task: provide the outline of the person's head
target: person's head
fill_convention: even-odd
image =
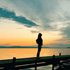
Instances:
[[[39,32],[38,37],[41,37],[43,35],[40,33]]]

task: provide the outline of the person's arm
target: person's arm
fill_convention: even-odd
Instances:
[[[38,44],[38,39],[36,39],[36,43]]]

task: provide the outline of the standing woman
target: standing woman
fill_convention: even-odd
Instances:
[[[40,32],[38,35],[37,41],[36,39],[36,44],[37,42],[38,46],[37,58],[39,57],[42,45],[43,41],[41,37],[42,35]]]

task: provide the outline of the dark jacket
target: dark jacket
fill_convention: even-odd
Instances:
[[[43,40],[41,39],[43,38],[38,38],[36,41],[36,42],[38,45],[42,45]]]

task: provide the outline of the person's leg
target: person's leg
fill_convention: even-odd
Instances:
[[[37,57],[39,57],[39,49],[38,47]]]
[[[39,57],[41,49],[41,45],[38,45],[38,48],[37,57]]]

